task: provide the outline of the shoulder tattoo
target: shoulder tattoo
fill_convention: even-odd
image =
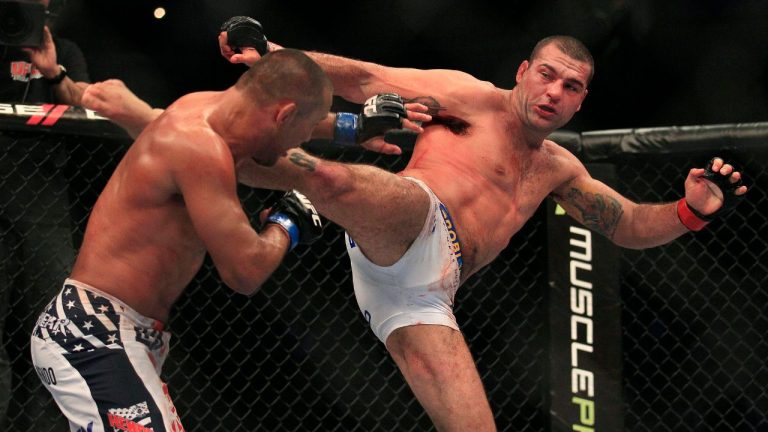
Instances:
[[[572,187],[567,193],[565,198],[567,202],[576,207],[581,214],[581,218],[585,226],[609,238],[613,238],[614,233],[623,214],[623,208],[619,201],[607,195],[588,193]]]

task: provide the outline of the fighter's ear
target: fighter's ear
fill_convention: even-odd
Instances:
[[[577,112],[580,111],[582,104],[588,93],[588,91],[586,88],[584,91],[584,94],[582,98],[582,103],[580,103],[576,110]]]
[[[529,60],[524,60],[520,65],[518,68],[516,75],[516,83],[518,83],[521,81],[523,73],[527,70],[530,65],[528,61]]]
[[[282,125],[288,123],[292,121],[296,115],[297,111],[297,107],[295,102],[286,102],[278,105],[278,110],[275,116],[275,121],[278,125]]]

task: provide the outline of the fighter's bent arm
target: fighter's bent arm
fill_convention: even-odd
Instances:
[[[182,195],[196,232],[203,242],[223,280],[233,290],[248,295],[255,293],[281,262],[289,246],[289,238],[278,225],[268,224],[260,234],[255,231],[244,212],[236,192],[236,183],[232,158],[223,144],[214,151],[206,150],[211,146],[187,145],[184,151],[178,151],[174,164],[173,177]],[[215,140],[214,136],[202,131],[189,131],[189,142],[198,142],[202,139]]]
[[[619,246],[636,249],[651,247],[667,243],[692,229],[700,229],[703,225],[692,227],[689,221],[687,226],[682,219],[690,220],[690,214],[687,218],[681,211],[688,213],[692,207],[701,215],[709,217],[720,211],[726,201],[723,193],[733,194],[736,198],[742,196],[747,192],[747,187],[740,185],[741,174],[720,158],[713,158],[710,167],[713,181],[729,184],[726,191],[705,178],[706,172],[703,168],[692,168],[685,181],[685,198],[688,204],[678,202],[659,204],[639,204],[632,202],[601,182],[591,178],[586,169],[573,155],[568,155],[570,160],[567,164],[576,174],[554,190],[553,195],[558,203],[565,208],[568,213],[586,226],[606,236]],[[704,222],[698,219],[697,224]]]
[[[675,203],[657,204],[638,204],[627,199],[603,183],[586,174],[577,177],[557,189],[553,194],[554,198],[566,211],[571,216],[588,228],[606,236],[619,246],[635,249],[641,249],[664,244],[689,231],[677,218]]]

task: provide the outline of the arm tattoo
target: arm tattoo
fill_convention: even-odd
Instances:
[[[613,238],[614,233],[623,214],[623,209],[619,201],[609,196],[600,194],[586,193],[572,187],[567,194],[566,200],[580,211],[581,217],[585,226],[611,239]]]
[[[294,164],[305,169],[309,172],[314,172],[316,168],[316,161],[313,159],[302,153],[297,152],[289,153],[289,161]]]

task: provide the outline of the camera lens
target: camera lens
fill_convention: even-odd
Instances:
[[[30,47],[36,47],[42,45],[46,14],[45,7],[42,3],[16,0],[0,0],[0,45]]]
[[[27,37],[31,30],[31,21],[29,16],[19,3],[11,2],[0,2],[0,39],[10,42],[19,41]]]

